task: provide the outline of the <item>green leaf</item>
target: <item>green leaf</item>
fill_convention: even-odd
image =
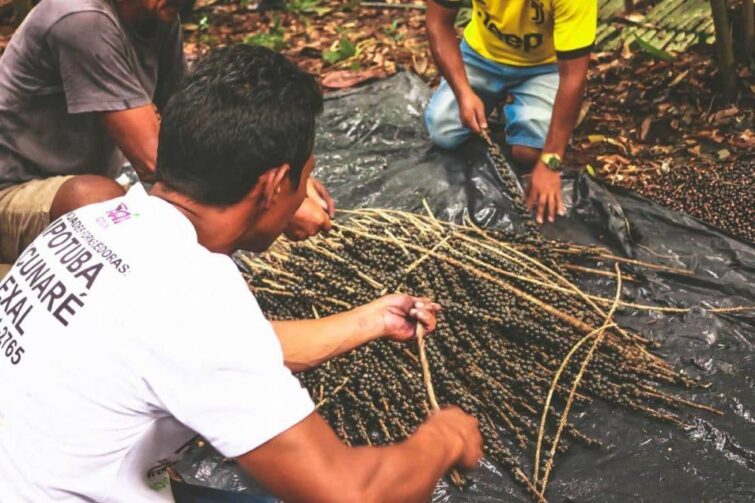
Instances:
[[[323,59],[329,63],[334,64],[349,58],[356,54],[356,48],[345,36],[339,40],[337,48],[334,50],[323,51]]]
[[[639,47],[645,52],[658,59],[668,61],[672,61],[674,58],[674,56],[668,52],[654,46],[649,43],[638,36],[639,35],[634,34],[635,40]]]
[[[355,55],[356,53],[356,48],[348,39],[344,37],[339,41],[340,50],[343,56],[343,59],[345,59]]]
[[[341,59],[339,51],[332,51],[328,50],[323,52],[322,56],[325,61],[331,64],[333,64],[337,62]]]
[[[319,17],[332,11],[332,7],[324,6],[322,0],[294,0],[286,3],[285,8],[286,10],[300,14],[314,14]]]
[[[286,47],[287,45],[280,33],[257,33],[252,35],[247,36],[243,41],[246,44],[255,45],[259,45],[275,51],[280,51]]]

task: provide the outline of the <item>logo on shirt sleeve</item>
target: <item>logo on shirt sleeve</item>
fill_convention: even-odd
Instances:
[[[127,206],[126,203],[121,203],[113,209],[106,211],[105,216],[102,216],[96,219],[97,223],[103,228],[107,228],[112,224],[120,224],[132,218],[132,216],[138,216],[138,213],[132,213]]]

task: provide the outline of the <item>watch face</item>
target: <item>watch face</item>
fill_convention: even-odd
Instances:
[[[549,169],[554,170],[554,171],[559,170],[561,163],[557,156],[552,156],[547,159],[546,163],[549,168]]]

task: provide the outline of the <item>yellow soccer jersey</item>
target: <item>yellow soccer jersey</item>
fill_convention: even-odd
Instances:
[[[553,63],[560,59],[568,59],[581,56],[590,52],[596,36],[597,16],[597,0],[473,0],[473,18],[464,31],[464,37],[468,45],[484,57],[497,62],[518,66],[532,66]],[[445,7],[461,7],[461,0],[431,0]]]

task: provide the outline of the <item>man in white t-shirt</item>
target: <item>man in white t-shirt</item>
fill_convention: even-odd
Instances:
[[[473,468],[481,457],[481,439],[474,419],[453,406],[432,415],[407,441],[388,447],[346,447],[315,410],[309,396],[290,372],[312,366],[379,336],[402,340],[413,338],[417,321],[432,331],[437,307],[429,300],[393,294],[345,313],[319,320],[267,322],[228,254],[239,248],[262,252],[282,233],[304,198],[312,166],[315,118],[322,108],[322,97],[313,78],[279,55],[260,47],[242,46],[217,50],[200,62],[164,110],[160,135],[156,182],[149,195],[138,186],[121,198],[84,207],[57,219],[27,248],[0,284],[0,502],[89,501],[132,502],[162,499],[144,483],[145,463],[168,456],[196,431],[285,501],[426,501],[439,478],[452,467]]]

